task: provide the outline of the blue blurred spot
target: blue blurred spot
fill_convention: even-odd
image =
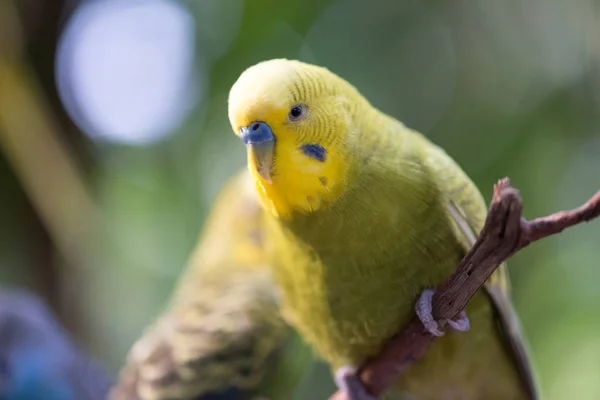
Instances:
[[[39,399],[54,400],[77,400],[74,394],[67,377],[63,376],[59,366],[57,365],[56,354],[52,354],[51,349],[47,349],[35,347],[22,348],[17,350],[13,353],[9,372],[10,376],[9,380],[5,382],[6,388],[1,394],[0,398],[7,400],[35,400]]]

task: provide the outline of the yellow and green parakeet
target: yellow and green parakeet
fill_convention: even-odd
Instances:
[[[293,60],[276,59],[259,63],[243,72],[231,89],[229,97],[229,117],[233,130],[247,146],[248,167],[261,203],[266,212],[267,233],[274,258],[274,276],[282,291],[282,306],[285,317],[335,370],[337,385],[353,399],[373,398],[362,387],[354,391],[356,376],[349,372],[380,352],[383,345],[406,325],[417,310],[426,328],[433,334],[442,335],[430,314],[431,289],[442,283],[456,267],[470,246],[467,227],[477,234],[483,225],[487,211],[481,194],[464,172],[444,151],[413,130],[375,108],[350,84],[327,69]],[[384,395],[385,399],[471,399],[500,400],[537,399],[536,390],[525,348],[508,295],[508,275],[503,265],[469,304],[466,315],[451,323],[456,329],[437,340],[424,357],[408,370]]]
[[[285,323],[281,317],[265,244],[262,214],[248,172],[242,171],[229,182],[216,200],[197,247],[167,309],[157,321],[132,348],[121,374],[119,382],[111,392],[110,400],[236,400],[262,398],[273,400],[289,400],[303,374],[313,365],[313,353]]]

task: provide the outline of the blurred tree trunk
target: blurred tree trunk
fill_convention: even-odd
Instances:
[[[72,11],[78,2],[71,0],[20,0],[12,2],[18,14],[22,36],[22,60],[37,77],[49,109],[60,128],[55,131],[69,148],[69,153],[80,170],[86,170],[91,160],[87,151],[85,139],[66,113],[59,98],[55,77],[55,56],[61,32]],[[58,256],[55,244],[31,202],[28,199],[28,213],[21,218],[27,229],[25,239],[30,258],[27,275],[34,278],[33,286],[35,290],[44,297],[55,310],[68,329],[81,336],[85,330],[78,318],[83,307],[80,301],[64,301],[64,280],[61,273],[69,273],[69,282],[82,282],[84,275],[78,273],[78,268],[60,268],[66,261]]]

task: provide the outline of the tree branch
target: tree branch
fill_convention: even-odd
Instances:
[[[511,186],[508,178],[504,178],[495,185],[493,197],[485,224],[473,246],[457,267],[456,271],[437,289],[432,302],[433,308],[432,313],[436,320],[452,319],[458,316],[475,294],[501,263],[523,248],[533,242],[562,231],[567,228],[580,223],[589,221],[600,216],[600,190],[582,206],[573,210],[558,212],[549,216],[527,221],[522,216],[522,201],[519,192]],[[366,362],[357,373],[368,392],[375,396],[379,396],[401,376],[404,371],[422,357],[435,339],[431,334],[425,331],[422,324],[415,316],[404,330],[392,338],[379,356]],[[345,394],[338,391],[329,400],[349,400]]]

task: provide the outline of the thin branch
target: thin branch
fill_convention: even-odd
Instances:
[[[458,316],[475,294],[501,263],[523,248],[533,242],[562,231],[567,228],[600,216],[600,190],[589,201],[580,207],[570,211],[562,211],[549,216],[527,221],[522,216],[522,201],[519,192],[511,186],[508,178],[504,178],[495,185],[493,197],[485,224],[473,246],[457,267],[456,271],[437,289],[433,299],[433,315],[437,320],[452,319]],[[404,330],[392,338],[379,356],[366,362],[359,371],[359,376],[367,391],[375,396],[379,396],[401,376],[403,372],[423,356],[435,338],[424,329],[421,323],[415,316]],[[338,391],[329,400],[349,400],[345,394]]]

